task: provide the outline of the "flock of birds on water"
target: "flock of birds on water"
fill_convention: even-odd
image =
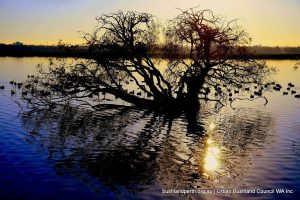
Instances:
[[[23,87],[24,84],[22,82],[10,81],[9,84],[13,86],[13,89],[10,90],[10,92],[12,96],[16,94],[16,88],[20,90],[23,89]],[[31,87],[31,84],[28,84],[24,86],[24,88],[28,89]],[[5,86],[4,85],[0,85],[0,90],[4,90],[5,88]],[[27,91],[25,91],[23,90],[22,93],[23,96],[26,96],[27,95]],[[34,78],[33,74],[32,76],[30,76],[28,75],[28,78]]]
[[[254,90],[250,96],[251,99],[255,98],[255,96],[262,97],[263,93],[263,89],[264,87],[267,89],[272,89],[275,91],[281,91],[283,87],[282,86],[281,84],[273,82],[268,82],[263,85],[259,86],[260,85],[254,85]],[[226,89],[227,85],[223,85],[223,90],[225,89],[229,97],[229,101],[233,101],[233,99],[232,99],[234,94],[238,94],[242,91],[239,90],[241,89],[245,91],[250,92],[251,88],[249,87],[243,88],[241,84],[240,86],[239,84],[238,89],[232,89],[230,88]],[[299,99],[300,98],[300,94],[296,94],[297,92],[295,89],[295,85],[290,82],[290,83],[287,84],[286,90],[282,92],[283,95],[287,95],[290,94]],[[215,89],[215,94],[214,94],[216,97],[220,95],[223,92],[220,84],[217,84],[214,89]],[[206,98],[208,94],[211,93],[211,89],[206,87],[204,87],[200,92],[200,94],[204,95]]]
[[[28,94],[28,90],[33,86],[29,83],[25,85],[21,82],[11,81],[8,83],[13,86],[13,89],[9,90],[12,96],[16,94],[16,89],[22,90],[21,94],[23,95],[21,96],[25,96]],[[287,84],[286,90],[281,93],[284,95],[292,94],[294,97],[300,99],[300,94],[296,94],[295,85],[290,82],[290,83]],[[269,82],[265,84],[264,83],[265,88],[271,88],[276,91],[281,91],[283,87],[282,86],[281,84],[273,82]],[[254,89],[258,89],[258,91],[254,91],[250,96],[250,98],[254,98],[256,96],[262,96],[262,88],[259,89],[258,86],[254,86]],[[238,94],[240,90],[236,89],[234,90],[228,89],[227,90],[229,98],[229,102],[233,95],[234,94]],[[200,94],[208,95],[211,92],[209,88],[202,88],[204,89],[200,91]],[[141,91],[137,92],[133,90],[128,92],[127,90],[126,90],[129,94],[141,96],[142,95]],[[217,85],[215,89],[216,91],[215,96],[217,96],[220,94],[217,92],[221,92],[221,88]],[[43,96],[47,96],[46,91],[45,92],[44,90],[45,94],[41,90],[40,93]],[[4,90],[5,86],[4,85],[0,85],[0,90]],[[244,88],[245,91],[250,91],[250,87],[246,87],[248,88]],[[33,75],[29,76],[28,74],[28,78],[34,78],[34,76]],[[147,97],[151,97],[151,94],[147,94]],[[31,90],[31,94],[35,91]],[[37,83],[37,80],[33,82]]]

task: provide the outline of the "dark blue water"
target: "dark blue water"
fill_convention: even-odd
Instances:
[[[50,159],[46,144],[37,140],[22,126],[19,113],[21,109],[9,98],[0,93],[0,149],[0,197],[4,199],[83,199],[86,197],[89,199],[99,199],[99,197],[107,199],[114,199],[114,193],[105,187],[101,183],[97,183],[97,193],[96,188],[90,188],[88,184],[84,184],[84,178],[70,173],[66,170],[57,171],[55,168],[56,163]],[[101,196],[99,194],[101,190]]]
[[[46,59],[30,58],[0,58],[0,85],[5,85],[5,90],[0,90],[0,199],[142,199],[239,199],[247,197],[254,199],[297,199],[300,189],[300,100],[278,93],[272,93],[268,95],[269,103],[266,107],[259,100],[254,102],[242,102],[235,105],[236,109],[226,107],[218,112],[208,105],[203,106],[200,113],[192,119],[184,115],[172,120],[153,112],[122,107],[98,112],[94,112],[82,109],[58,108],[53,111],[27,109],[19,94],[11,96],[9,80],[23,80],[28,74],[33,73],[35,64],[41,62],[46,63]],[[212,195],[194,194],[162,194],[162,189],[208,189],[206,188],[269,189],[281,188],[293,190],[294,194],[250,194],[246,195],[232,194],[216,194]],[[269,61],[271,65],[276,65],[281,72],[273,78],[284,84],[290,81],[300,84],[300,72],[292,70],[294,61]]]

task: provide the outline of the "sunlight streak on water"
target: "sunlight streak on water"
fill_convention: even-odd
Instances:
[[[205,162],[204,166],[205,170],[211,172],[216,171],[219,167],[220,163],[219,162],[220,151],[216,146],[209,146],[207,149],[205,158]],[[213,143],[209,144],[211,145]]]
[[[214,199],[224,199],[222,195],[218,198],[198,194],[193,198],[178,195],[162,196],[161,189],[176,188],[254,188],[290,188],[300,192],[299,162],[300,156],[300,108],[299,100],[292,97],[282,96],[281,92],[269,94],[270,103],[266,106],[252,106],[251,102],[245,101],[236,109],[226,107],[217,113],[209,107],[200,112],[198,119],[189,121],[183,116],[172,121],[158,114],[145,110],[121,108],[92,113],[82,110],[64,110],[28,112],[19,113],[21,109],[14,103],[21,95],[10,96],[9,80],[23,81],[27,74],[34,74],[34,67],[28,68],[38,62],[47,63],[47,59],[25,58],[21,59],[9,58],[0,58],[0,85],[5,85],[5,89],[0,92],[0,200],[8,195],[13,199],[42,199],[46,191],[50,199]],[[290,81],[299,87],[299,71],[294,71],[291,64],[295,61],[271,61],[281,66],[281,73],[274,79],[285,85]],[[257,196],[256,199],[269,199],[277,196]],[[226,199],[241,199],[245,197],[237,195]],[[279,199],[290,199],[290,195],[286,194]]]
[[[209,130],[212,131],[216,128],[216,126],[214,122],[211,122],[209,126]]]
[[[203,167],[204,171],[204,175],[208,178],[210,178],[214,177],[214,174],[220,169],[221,163],[221,152],[219,147],[215,140],[214,141],[213,137],[217,131],[215,122],[214,121],[210,121],[207,130],[208,138],[206,139],[205,144],[206,148],[205,153]]]

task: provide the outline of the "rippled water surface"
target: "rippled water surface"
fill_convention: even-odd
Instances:
[[[45,58],[8,58],[0,58],[0,85],[4,85],[5,89],[0,91],[0,199],[195,199],[240,199],[245,196],[255,199],[298,199],[300,188],[300,101],[292,96],[283,96],[280,91],[267,94],[269,102],[265,107],[263,101],[259,100],[252,102],[238,102],[233,105],[234,109],[228,106],[217,112],[211,105],[203,105],[199,114],[193,118],[184,114],[180,117],[171,119],[153,112],[124,107],[95,112],[86,110],[64,109],[31,111],[23,107],[19,94],[11,97],[9,80],[22,81],[30,74],[35,73],[35,64],[48,62]],[[208,189],[206,188],[266,189],[281,188],[294,190],[294,194],[250,194],[246,195],[230,194],[162,194],[162,190],[175,189]],[[284,85],[291,81],[300,87],[300,71],[294,70],[295,61],[272,61],[266,62],[280,71],[272,78]]]

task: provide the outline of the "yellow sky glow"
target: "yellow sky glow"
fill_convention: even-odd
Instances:
[[[60,39],[67,43],[78,44],[83,42],[78,31],[82,31],[91,32],[96,24],[95,17],[103,13],[113,12],[119,10],[132,10],[152,13],[163,22],[176,16],[180,11],[175,8],[186,9],[197,6],[203,9],[209,8],[216,13],[231,19],[238,18],[241,24],[253,39],[253,45],[286,46],[300,46],[300,27],[299,23],[300,15],[300,1],[296,0],[201,0],[142,0],[130,0],[126,1],[114,0],[74,0],[70,1],[66,0],[43,0],[45,1],[33,0],[22,1],[14,0],[8,1],[0,0],[0,43],[11,43],[20,41],[26,44],[44,44],[49,45],[56,44]]]

